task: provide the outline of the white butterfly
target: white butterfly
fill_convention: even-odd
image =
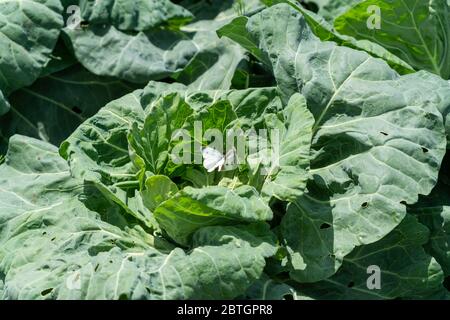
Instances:
[[[203,165],[208,172],[212,172],[218,169],[218,171],[224,171],[225,165],[233,165],[235,160],[236,152],[234,148],[230,150],[224,155],[215,149],[210,147],[205,147],[202,152],[204,161],[203,160]]]
[[[80,290],[81,288],[81,274],[79,270],[78,270],[69,275],[66,280],[66,285],[69,290]]]

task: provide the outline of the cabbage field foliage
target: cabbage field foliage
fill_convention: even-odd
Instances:
[[[135,0],[0,0],[0,299],[146,300],[235,299],[255,300],[449,299],[450,270],[450,133],[450,4],[445,0],[408,1],[394,0],[248,0]]]

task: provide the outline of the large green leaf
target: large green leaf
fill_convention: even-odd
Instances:
[[[241,47],[232,42],[227,39],[219,40],[209,34],[205,38],[205,45],[203,50],[197,54],[195,58],[186,66],[182,72],[174,77],[178,82],[189,85],[190,90],[225,90],[230,88],[233,79],[238,68],[245,60],[245,52]],[[199,37],[196,37],[197,45],[201,41]]]
[[[298,196],[302,195],[309,177],[308,171],[310,163],[310,150],[312,135],[312,128],[314,124],[314,118],[307,108],[305,98],[299,94],[295,94],[290,100],[286,108],[281,112],[281,116],[274,114],[266,116],[266,125],[269,130],[268,136],[272,134],[275,129],[277,131],[276,138],[268,143],[272,150],[261,150],[258,154],[256,161],[256,167],[266,159],[275,156],[278,158],[276,162],[272,162],[265,170],[264,176],[260,177],[262,181],[261,192],[263,196],[270,198],[275,197],[284,201],[294,201]],[[272,151],[277,154],[271,154]],[[255,163],[251,166],[254,167]]]
[[[247,289],[262,273],[265,263],[264,258],[273,255],[275,250],[272,237],[267,228],[212,227],[199,230],[195,236],[195,247],[188,253],[178,248],[172,249],[170,245],[144,232],[141,228],[124,223],[118,224],[112,216],[99,214],[86,208],[77,198],[81,193],[82,181],[71,178],[67,164],[58,155],[56,147],[30,138],[13,136],[5,164],[0,167],[0,227],[0,254],[1,294],[3,299],[219,299],[231,299],[245,293]]]
[[[357,246],[374,242],[382,238],[397,226],[406,214],[405,204],[416,203],[419,194],[429,194],[436,183],[440,164],[445,153],[446,143],[442,115],[437,111],[450,104],[448,84],[438,77],[425,72],[400,76],[381,60],[372,58],[368,54],[329,42],[323,43],[317,39],[299,13],[288,5],[282,4],[270,8],[250,18],[246,26],[250,38],[256,39],[259,49],[270,59],[278,84],[286,99],[298,91],[305,96],[308,106],[316,121],[313,130],[312,156],[310,173],[312,177],[308,184],[308,191],[289,206],[283,225],[283,234],[292,253],[292,276],[300,282],[311,282],[326,278],[336,272],[345,256]]]
[[[110,184],[118,183],[134,179],[137,171],[134,166],[129,156],[127,136],[129,129],[134,122],[144,122],[144,113],[139,100],[141,91],[138,90],[108,104],[95,115],[82,124],[61,146],[60,152],[63,157],[68,160],[73,175],[84,180],[99,181]]]
[[[6,139],[14,134],[20,134],[38,138],[58,146],[65,139],[83,122],[93,115],[108,102],[134,90],[132,86],[120,80],[95,76],[78,65],[57,73],[48,75],[40,79],[30,87],[21,89],[14,93],[9,98],[11,105],[11,112],[0,119],[0,132],[6,141],[0,141],[0,150],[6,148],[7,143]]]
[[[407,210],[416,215],[421,223],[428,227],[430,231],[430,239],[425,247],[428,253],[434,257],[438,261],[447,277],[450,276],[450,186],[445,183],[445,175],[447,174],[448,166],[442,169],[440,180],[438,184],[429,196],[425,197],[421,197],[419,202]]]
[[[132,33],[125,33],[112,26],[104,25],[91,25],[87,28],[81,28],[77,29],[65,28],[64,33],[68,36],[70,45],[77,59],[90,71],[99,75],[117,77],[134,83],[145,83],[151,80],[162,79],[182,70],[193,58],[199,50],[191,36],[180,31],[174,31],[163,29],[157,29],[146,32]]]
[[[380,58],[386,61],[390,66],[401,74],[407,74],[414,71],[414,68],[394,54],[387,50],[382,46],[376,43],[367,40],[354,38],[350,36],[338,33],[335,29],[320,16],[306,10],[301,9],[301,7],[294,5],[289,1],[288,1],[294,8],[302,13],[317,37],[324,41],[333,41],[340,45],[347,46],[354,49],[365,51],[376,58]]]
[[[437,261],[423,251],[422,245],[427,242],[429,233],[426,227],[422,225],[412,216],[407,216],[404,220],[395,230],[378,242],[358,248],[344,259],[344,264],[335,276],[315,284],[303,285],[299,291],[317,299],[345,299],[349,300],[358,299],[394,299],[398,298],[419,299],[432,298],[445,296],[446,292],[442,285],[444,279],[442,270]],[[369,278],[379,270],[379,288],[369,289],[368,284],[376,284],[375,280]]]
[[[154,0],[150,1],[146,0],[131,1],[125,0],[108,0],[104,1],[86,0],[80,0],[81,17],[85,20],[95,24],[108,24],[113,25],[120,30],[131,30],[142,31],[162,25],[168,26],[171,25],[179,25],[185,23],[193,18],[192,14],[181,6],[174,4],[168,0]]]
[[[427,70],[441,76],[446,79],[450,78],[450,60],[448,47],[450,43],[450,7],[445,0],[416,0],[412,1],[394,0],[367,0],[357,5],[335,20],[335,27],[339,32],[353,36],[359,39],[367,39],[379,44],[408,63],[417,70]],[[368,29],[367,22],[373,13],[368,7],[375,6],[379,8],[381,13],[381,29]]]
[[[166,231],[169,236],[180,244],[188,245],[193,233],[200,228],[207,226],[236,224],[240,222],[253,222],[271,220],[273,215],[271,210],[259,195],[255,189],[249,186],[242,186],[234,189],[218,186],[212,186],[198,189],[187,187],[174,196],[157,207],[154,212],[157,221],[162,229]]]
[[[230,23],[223,26],[222,28],[218,29],[217,34],[221,37],[225,36],[233,40],[238,43],[247,50],[254,56],[261,61],[270,67],[270,62],[258,46],[255,39],[251,35],[247,30],[248,17],[242,16],[236,18]]]
[[[339,45],[347,46],[357,50],[362,50],[367,52],[374,57],[384,59],[393,68],[402,74],[407,74],[413,72],[413,68],[404,61],[388,51],[384,48],[376,43],[365,40],[358,40],[349,36],[340,34],[334,30],[332,26],[320,16],[288,0],[281,0],[277,2],[288,4],[298,11],[302,13],[315,35],[324,41],[331,41],[335,42]],[[251,34],[247,33],[245,26],[248,20],[248,17],[238,17],[231,23],[218,30],[218,35],[228,37],[239,43],[256,57],[271,67],[269,62],[268,64],[267,57],[263,56],[261,51]]]
[[[139,32],[121,31],[111,19],[111,12],[107,10],[102,13],[113,24],[101,24],[95,18],[93,22],[88,19],[89,26],[81,28],[65,28],[64,33],[78,60],[90,71],[99,75],[118,77],[131,82],[140,83],[146,83],[151,80],[157,80],[169,77],[173,77],[186,84],[192,84],[198,90],[219,89],[229,89],[234,74],[239,65],[245,58],[244,50],[234,44],[220,39],[215,35],[215,30],[235,17],[238,13],[232,8],[233,0],[223,1],[215,0],[211,2],[202,0],[203,11],[208,11],[208,15],[200,14],[188,25],[184,26],[180,29],[168,28],[139,28]],[[198,5],[186,3],[187,8]]]
[[[215,0],[211,1],[207,0],[185,0],[180,3],[194,14],[195,18],[190,24],[182,27],[181,30],[189,33],[196,32],[195,42],[202,49],[196,57],[185,69],[181,74],[175,76],[176,80],[185,84],[188,84],[191,89],[204,90],[229,89],[233,78],[237,69],[246,62],[243,49],[232,42],[225,39],[220,39],[216,36],[215,31],[238,16],[245,14],[250,14],[262,8],[263,4],[258,0],[237,1],[233,0]]]
[[[92,187],[114,206],[117,205],[129,214],[142,222],[148,227],[156,227],[152,223],[152,219],[139,194],[135,190],[139,185],[138,169],[134,164],[129,151],[127,135],[133,123],[142,123],[144,118],[144,111],[141,107],[139,99],[141,91],[137,90],[117,100],[110,102],[94,116],[85,122],[61,145],[60,154],[68,161],[73,176],[82,180],[87,187]]]
[[[1,54],[0,63],[0,90],[4,95],[8,95],[15,90],[28,85],[35,81],[39,76],[42,70],[50,59],[50,56],[59,36],[60,30],[63,25],[63,20],[61,15],[62,9],[61,4],[59,0],[31,0],[27,1],[17,0],[0,1],[0,50]],[[0,95],[0,115],[4,109],[4,102],[2,111],[1,93]]]
[[[167,200],[171,198],[179,191],[177,185],[173,182],[167,176],[159,175],[155,175],[148,178],[145,182],[145,188],[141,191],[141,195],[143,199],[145,205],[149,210],[153,211],[162,203]]]

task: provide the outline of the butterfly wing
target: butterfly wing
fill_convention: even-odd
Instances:
[[[224,158],[224,160],[223,164],[219,167],[219,171],[224,171],[228,166],[232,168],[230,169],[234,169],[235,162],[236,158],[236,150],[237,149],[233,148],[227,152]]]
[[[208,147],[207,147],[202,151],[204,162],[203,160],[203,165],[208,172],[212,172],[218,168],[220,168],[224,166],[225,160],[224,156],[218,151],[215,149]]]

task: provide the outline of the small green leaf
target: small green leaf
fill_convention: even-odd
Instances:
[[[178,188],[176,184],[171,181],[168,177],[160,175],[156,175],[148,178],[145,183],[145,189],[141,193],[142,198],[145,205],[149,210],[154,211],[160,204],[169,199],[173,196],[178,192]]]
[[[232,190],[225,187],[213,186],[199,189],[187,187],[170,199],[164,202],[155,210],[154,215],[160,226],[174,240],[183,245],[188,245],[191,239],[191,235],[198,229],[206,226],[221,225],[231,225],[246,222],[267,221],[272,219],[272,211],[260,197],[254,188],[247,186],[243,186]]]

